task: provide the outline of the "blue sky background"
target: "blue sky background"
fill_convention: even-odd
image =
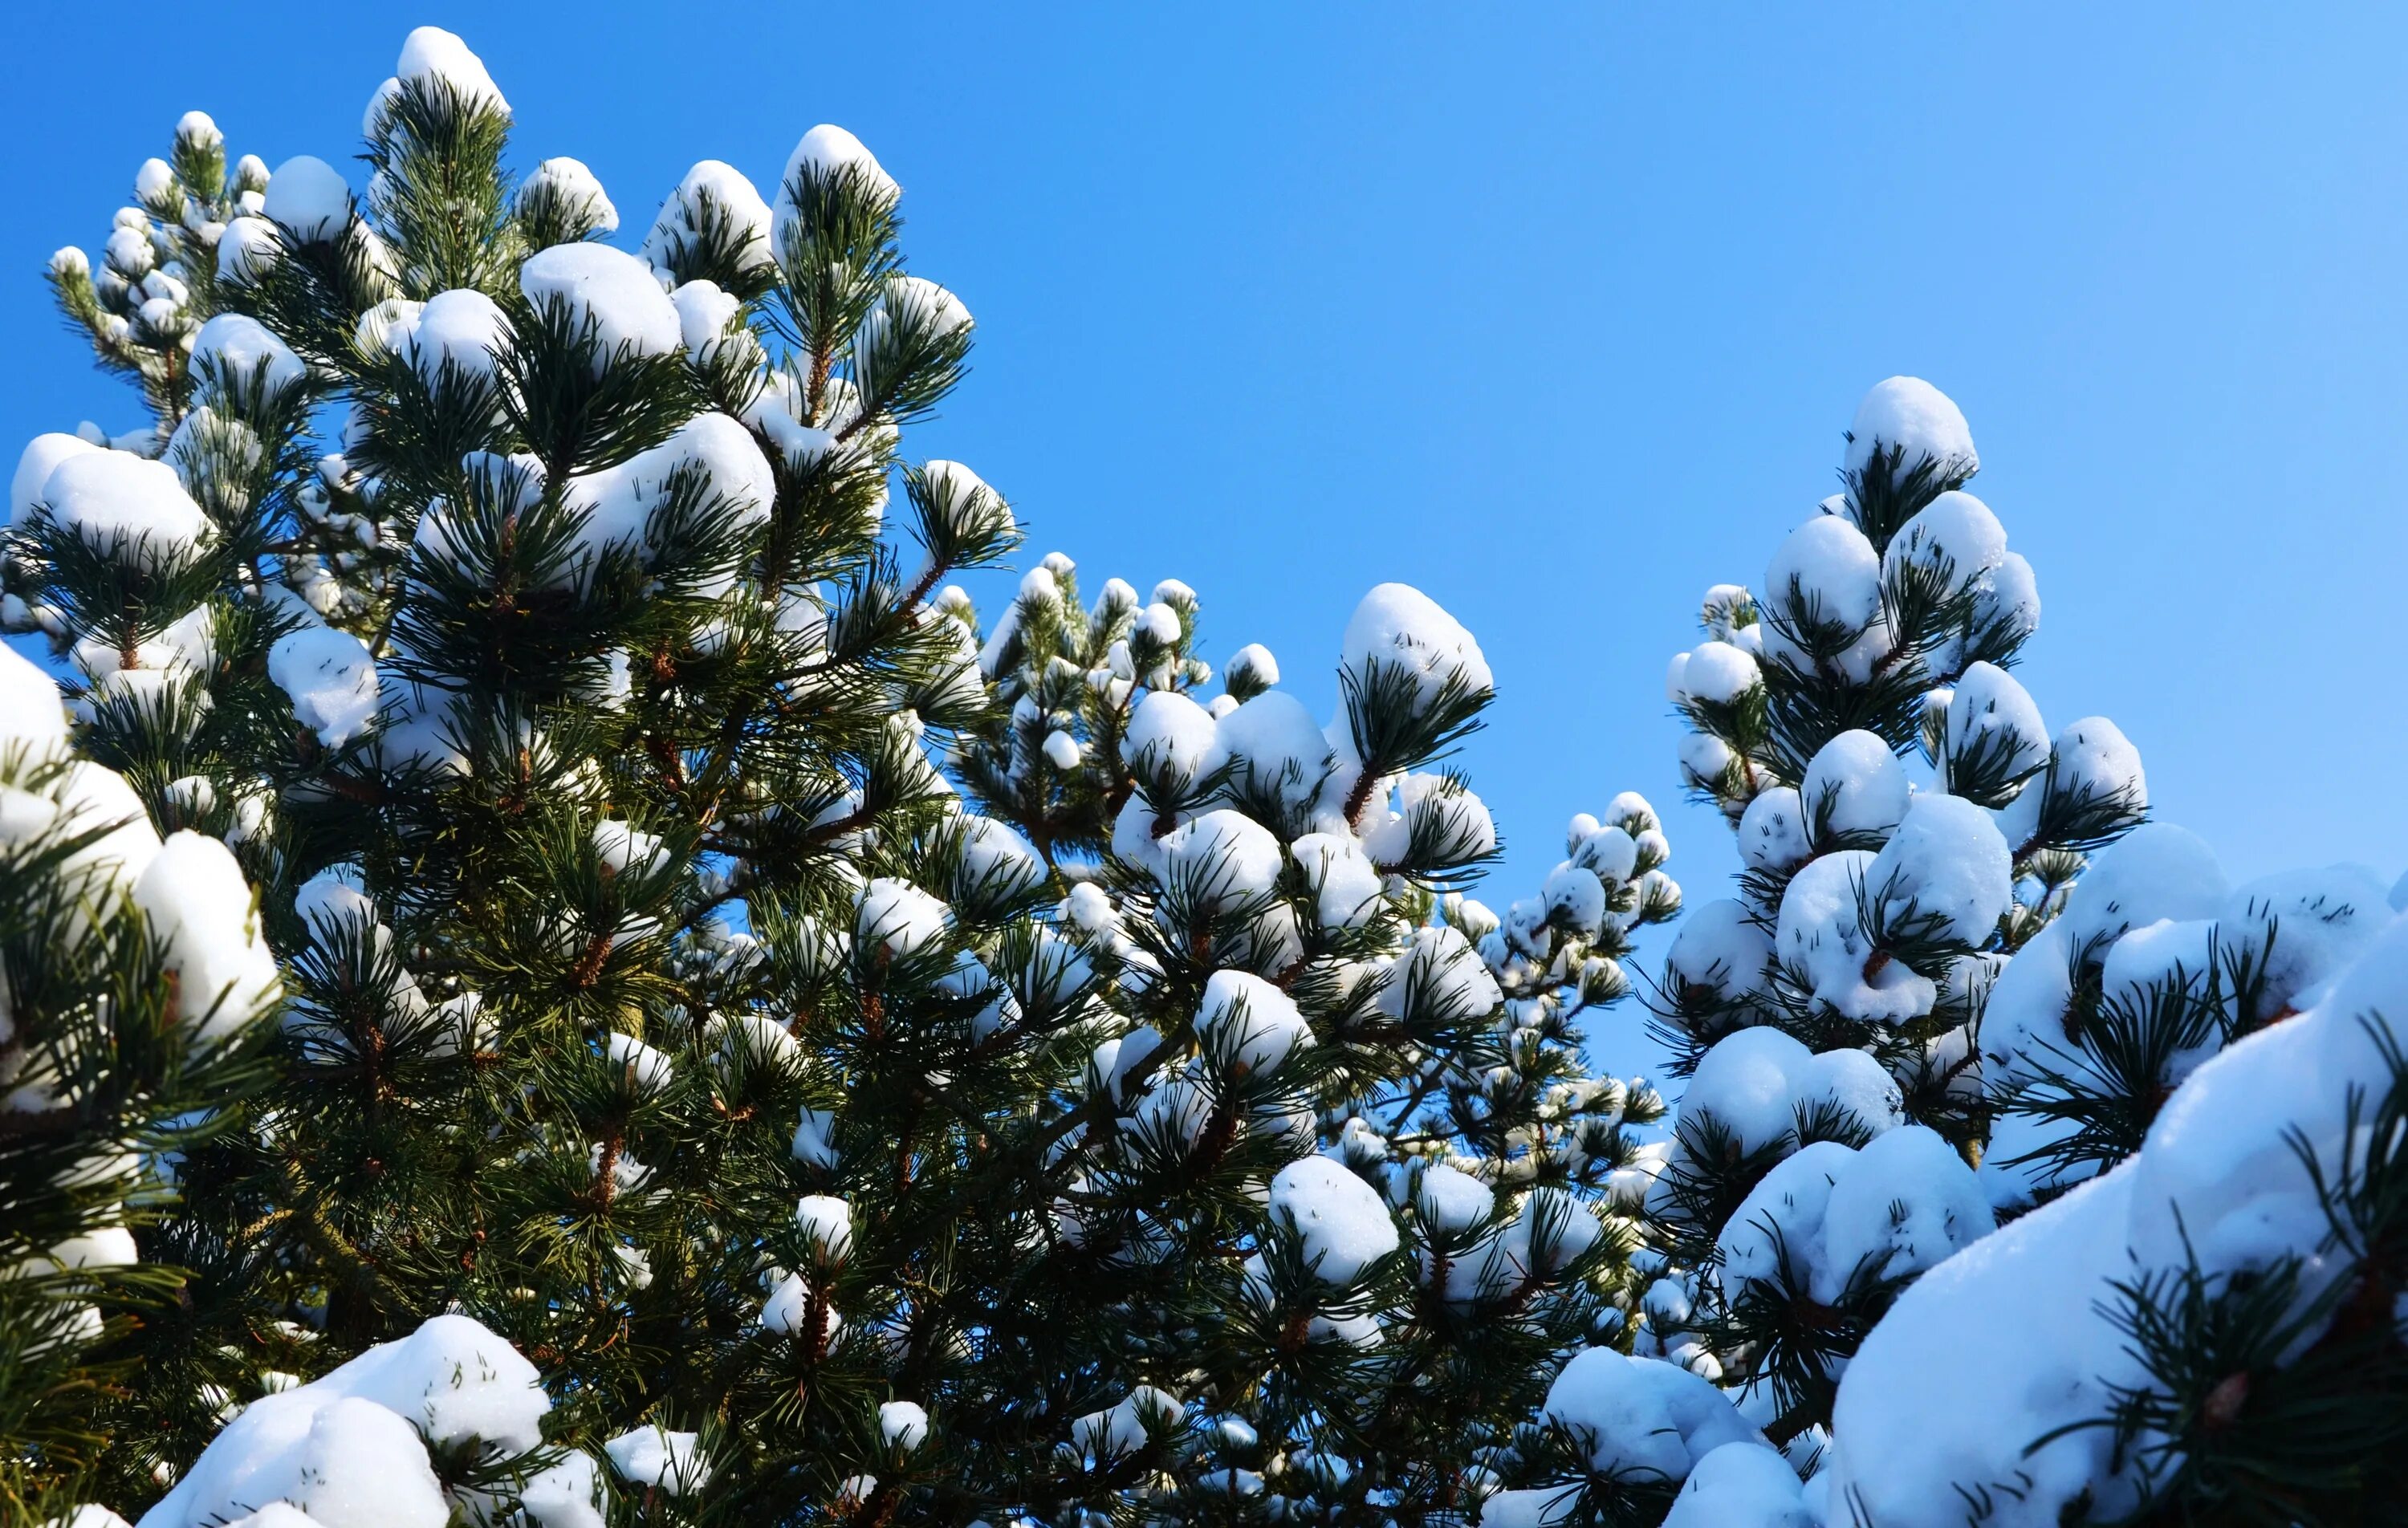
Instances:
[[[2046,614],[2023,674],[2052,724],[2104,712],[2143,748],[2158,812],[2206,835],[2236,876],[2349,858],[2395,875],[2408,861],[2396,653],[2408,550],[2395,461],[2408,374],[2406,10],[2225,6],[1685,7],[1133,7],[464,5],[412,7],[221,4],[132,64],[106,26],[58,6],[17,14],[0,66],[0,139],[14,146],[15,210],[0,234],[0,441],[93,419],[122,431],[136,407],[54,322],[37,272],[59,243],[93,245],[181,110],[209,109],[239,154],[344,156],[408,25],[446,24],[481,52],[517,110],[521,167],[560,152],[584,158],[618,201],[631,246],[689,163],[723,157],[769,188],[800,133],[824,120],[857,131],[903,184],[912,265],[959,292],[982,323],[972,379],[910,448],[969,462],[1017,502],[1039,552],[1068,550],[1087,579],[1182,578],[1202,594],[1211,657],[1262,640],[1306,699],[1327,707],[1339,635],[1358,594],[1383,578],[1420,585],[1475,630],[1498,674],[1501,700],[1465,760],[1511,841],[1491,901],[1526,893],[1559,854],[1562,821],[1631,787],[1663,808],[1691,900],[1719,895],[1735,861],[1718,818],[1681,803],[1661,674],[1711,581],[1756,581],[1777,540],[1831,487],[1842,430],[1866,386],[1897,371],[1931,378],[1965,407],[1988,467],[1975,484],[2038,569]],[[1646,1064],[1635,1004],[1600,1027],[1602,1061]]]

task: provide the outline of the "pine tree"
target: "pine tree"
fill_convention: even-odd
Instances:
[[[2150,821],[2138,752],[2099,717],[2050,733],[2010,667],[2039,623],[2035,579],[1985,505],[1963,490],[1979,463],[1962,414],[1927,383],[1894,378],[1868,394],[1848,435],[1843,486],[1775,552],[1761,594],[1721,584],[1703,602],[1705,642],[1672,660],[1668,689],[1686,723],[1683,772],[1734,823],[1743,864],[1736,896],[1692,911],[1652,1001],[1686,1089],[1642,1214],[1650,1283],[1625,1351],[1584,1352],[1556,1378],[1542,1416],[1576,1450],[1567,1466],[1512,1494],[1512,1521],[1655,1521],[1638,1495],[1680,1488],[1665,1523],[1815,1522],[1856,1528],[2130,1522],[2355,1522],[2396,1490],[2402,1346],[2393,1317],[2402,1050],[2383,1016],[2408,1010],[2384,885],[2344,865],[2229,888],[2213,852],[2183,829]]]
[[[1461,893],[1498,850],[1488,811],[1445,762],[1493,697],[1472,636],[1418,592],[1383,585],[1345,630],[1340,717],[1318,722],[1248,648],[1207,703],[1193,593],[1112,585],[1082,610],[1067,559],[1037,567],[989,634],[947,578],[1009,557],[1020,536],[1010,506],[961,463],[907,460],[902,436],[961,380],[974,327],[959,299],[904,267],[896,183],[840,128],[807,134],[769,200],[716,161],[695,167],[630,256],[609,196],[573,159],[510,173],[509,103],[459,38],[422,28],[367,110],[365,195],[316,158],[236,172],[192,118],[120,225],[102,276],[63,251],[53,281],[103,362],[138,376],[153,427],[114,440],[43,436],[18,470],[6,574],[11,624],[48,633],[70,671],[76,747],[126,779],[150,823],[232,856],[250,878],[280,1004],[245,1050],[265,1086],[194,1067],[137,1112],[188,1123],[142,1183],[135,1278],[161,1291],[77,1356],[118,1378],[91,1409],[97,1455],[40,1455],[41,1480],[177,1525],[222,1522],[277,1500],[322,1522],[825,1521],[1463,1521],[1540,1440],[1519,1429],[1566,1354],[1630,1323],[1632,1222],[1660,1099],[1584,1069],[1582,1021],[1625,995],[1631,935],[1679,910],[1660,826],[1636,795],[1572,823],[1564,864],[1500,920]],[[136,267],[158,287],[120,327]]]
[[[249,1026],[273,996],[278,978],[249,885],[223,842],[188,830],[159,835],[144,811],[141,783],[71,750],[65,716],[53,680],[12,650],[0,649],[0,1516],[30,1523],[64,1509],[66,1485],[101,1465],[112,1440],[111,1416],[129,1388],[150,1383],[122,1352],[130,1329],[178,1321],[176,1280],[141,1262],[136,1240],[159,1235],[160,1195],[146,1166],[200,1149],[223,1124],[222,1106],[258,1087],[263,1068]],[[153,549],[117,540],[85,550],[94,558],[138,558]],[[184,1374],[194,1408],[205,1407],[206,1376]]]
[[[421,28],[366,111],[364,193],[319,159],[237,163],[198,112],[141,172],[100,264],[63,250],[50,281],[100,364],[137,384],[143,427],[38,436],[20,460],[0,560],[0,625],[48,637],[59,675],[0,664],[0,1500],[13,1519],[156,1528],[776,1523],[1928,1525],[2380,1521],[2401,1488],[2402,1205],[2408,937],[2380,880],[2343,866],[2230,887],[2200,840],[2148,816],[2138,752],[2102,718],[2050,732],[2012,670],[2040,616],[2034,576],[1968,484],[1979,464],[1962,414],[1928,384],[1893,378],[1861,406],[1835,494],[1778,550],[1759,593],[1717,585],[1670,677],[1685,779],[1739,834],[1737,894],[1692,910],[1647,996],[1682,1101],[1587,1070],[1586,1026],[1629,994],[1635,935],[1683,911],[1659,821],[1634,793],[1570,821],[1562,863],[1499,916],[1466,894],[1499,839],[1454,758],[1496,697],[1477,640],[1418,591],[1379,586],[1343,628],[1335,717],[1315,718],[1255,645],[1211,671],[1195,591],[1108,580],[1091,605],[1057,552],[987,624],[952,578],[1015,553],[1017,515],[970,467],[903,450],[964,377],[975,327],[961,300],[904,266],[897,184],[851,134],[813,128],[768,198],[716,160],[691,170],[629,255],[609,194],[575,159],[512,170],[509,102],[460,38]]]

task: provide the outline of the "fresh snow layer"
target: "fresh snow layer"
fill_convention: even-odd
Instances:
[[[408,1337],[376,1347],[310,1384],[265,1395],[236,1415],[163,1499],[140,1520],[139,1528],[211,1528],[279,1501],[308,1513],[325,1528],[442,1528],[452,1513],[429,1462],[429,1449],[474,1449],[507,1455],[533,1449],[541,1442],[540,1421],[550,1405],[533,1366],[499,1337],[466,1316],[433,1317]]]
[[[11,480],[9,525],[23,530],[30,522],[36,506],[44,501],[51,473],[68,457],[98,452],[101,449],[77,436],[55,432],[37,435],[24,448]]]
[[[681,251],[712,247],[732,256],[734,270],[751,271],[771,264],[771,211],[751,181],[732,166],[717,160],[703,160],[693,166],[667,198],[644,241],[639,256],[652,265],[666,272]]]
[[[597,372],[618,353],[665,357],[683,352],[683,333],[677,310],[648,265],[637,258],[605,245],[580,242],[552,246],[531,256],[520,266],[520,289],[529,304],[540,309],[554,304],[565,309],[574,332],[591,331],[598,341],[595,363]]]
[[[303,155],[289,159],[274,170],[265,193],[263,217],[284,229],[295,241],[305,244],[329,242],[345,233],[350,224],[351,209],[351,192],[339,171],[314,156]]]
[[[1647,1357],[1628,1357],[1607,1348],[1591,1348],[1575,1355],[1551,1385],[1544,1406],[1546,1415],[1567,1429],[1587,1450],[1592,1470],[1641,1479],[1678,1480],[1686,1478],[1706,1455],[1727,1444],[1762,1444],[1762,1436],[1711,1383],[1676,1364]]]
[[[1340,1163],[1315,1154],[1290,1164],[1275,1176],[1269,1190],[1269,1207],[1273,1218],[1292,1227],[1301,1238],[1304,1261],[1323,1281],[1334,1285],[1350,1284],[1376,1261],[1398,1249],[1399,1234],[1387,1207],[1371,1187]]]
[[[2251,1035],[2197,1068],[2169,1099],[2135,1156],[1943,1262],[1911,1287],[1871,1332],[1842,1381],[1836,1408],[1829,1499],[1855,1502],[1885,1528],[1955,1528],[1964,1510],[1959,1490],[1993,1486],[1994,1528],[2052,1528],[2070,1503],[2087,1494],[2090,1511],[2112,1516],[2130,1509],[2141,1491],[2128,1459],[2119,1471],[2107,1429],[2058,1430],[2108,1413],[2113,1387],[2141,1380],[2122,1335],[2100,1310],[2115,1304],[2111,1285],[2180,1268],[2193,1256],[2210,1277],[2257,1272],[2300,1252],[2303,1299],[2341,1274],[2307,1158],[2330,1179],[2354,1142],[2352,1098],[2388,1088],[2391,1075],[2370,1027],[2399,1045],[2401,1016],[2408,1013],[2408,924],[2379,910],[2367,916],[2383,924],[2309,1010]]]
[[[379,677],[367,647],[350,633],[322,625],[302,627],[278,639],[269,649],[268,676],[290,698],[296,720],[310,730],[326,748],[339,748],[363,733],[379,711],[380,695]]]
[[[1862,471],[1870,463],[1876,447],[1902,449],[1899,469],[1902,477],[1926,460],[1943,464],[1943,476],[1965,477],[1979,469],[1979,458],[1964,414],[1944,393],[1920,378],[1899,376],[1877,383],[1860,402],[1850,428],[1845,464],[1850,471]]]
[[[206,514],[186,491],[172,466],[125,451],[96,450],[64,455],[46,479],[41,494],[53,522],[100,550],[122,546],[164,562],[181,562],[195,552],[209,528]]]
[[[1419,590],[1400,583],[1383,583],[1366,594],[1349,621],[1342,642],[1341,669],[1367,679],[1373,664],[1412,676],[1416,689],[1415,712],[1426,711],[1450,678],[1457,680],[1468,693],[1484,696],[1493,692],[1493,676],[1479,645],[1467,629]]]
[[[134,901],[147,915],[167,970],[176,976],[179,1017],[205,1042],[213,1042],[241,1028],[273,997],[281,980],[260,924],[251,890],[236,861],[222,841],[184,829],[167,835],[133,885]]]
[[[1800,1108],[1836,1103],[1870,1133],[1887,1132],[1900,1122],[1903,1099],[1898,1085],[1869,1053],[1849,1049],[1815,1053],[1778,1029],[1760,1027],[1739,1031],[1717,1041],[1701,1059],[1683,1095],[1683,1112],[1711,1116],[1734,1136],[1744,1153],[1776,1144],[1795,1128]]]
[[[283,341],[258,321],[239,313],[220,313],[204,323],[193,339],[192,360],[197,374],[213,378],[220,393],[232,390],[241,395],[276,397],[307,378],[307,367]]]
[[[1210,1051],[1226,1055],[1247,1071],[1259,1074],[1274,1073],[1291,1055],[1314,1046],[1313,1033],[1293,999],[1273,983],[1247,972],[1222,969],[1209,978],[1194,1024],[1199,1041]]]

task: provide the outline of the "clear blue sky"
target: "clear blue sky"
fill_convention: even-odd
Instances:
[[[693,160],[723,157],[769,187],[800,132],[824,120],[856,130],[903,184],[913,266],[958,290],[982,322],[973,378],[911,449],[972,463],[1093,579],[1182,578],[1202,593],[1212,657],[1259,639],[1317,706],[1353,600],[1383,578],[1419,584],[1473,627],[1499,675],[1501,701],[1466,760],[1512,843],[1491,900],[1523,893],[1556,858],[1564,819],[1635,787],[1664,807],[1691,899],[1718,895],[1734,860],[1718,820],[1680,801],[1660,674],[1711,581],[1756,581],[1776,540],[1830,489],[1842,430],[1863,388],[1897,371],[1928,377],[1965,406],[1988,466],[1976,484],[2038,569],[2046,615],[2024,674],[2052,723],[2107,713],[2143,748],[2159,815],[2200,831],[2237,875],[2350,858],[2394,875],[2408,860],[2396,659],[2407,547],[2394,453],[2408,392],[2407,13],[2391,7],[985,7],[343,6],[226,4],[144,42],[61,7],[23,9],[0,64],[0,140],[15,145],[15,211],[0,236],[0,438],[134,418],[131,397],[89,370],[49,312],[37,271],[58,243],[93,244],[184,108],[209,109],[239,153],[345,155],[409,24],[446,24],[479,49],[517,109],[522,163],[567,152],[595,167],[636,237]],[[1635,1008],[1599,1038],[1609,1063],[1640,1064]]]

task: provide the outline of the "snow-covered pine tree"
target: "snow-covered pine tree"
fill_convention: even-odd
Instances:
[[[246,1033],[277,991],[278,973],[240,867],[220,840],[184,830],[161,838],[143,808],[138,781],[73,751],[62,699],[52,679],[11,650],[0,649],[0,1518],[33,1523],[68,1507],[62,1493],[102,1463],[115,1395],[150,1378],[130,1373],[122,1347],[130,1324],[177,1321],[174,1281],[139,1264],[135,1230],[156,1210],[141,1160],[193,1147],[207,1128],[194,1112],[240,1095],[261,1080],[256,1048]],[[85,550],[127,565],[169,549],[110,538]],[[201,1408],[206,1374],[178,1375]]]
[[[1497,839],[1478,798],[1434,764],[1477,722],[1491,679],[1470,635],[1412,590],[1376,590],[1345,633],[1339,720],[1317,723],[1250,649],[1207,709],[1190,595],[1111,591],[1092,616],[1049,563],[985,644],[945,578],[1008,554],[1019,534],[1004,499],[959,463],[903,461],[900,436],[960,379],[972,327],[960,301],[902,267],[894,180],[841,129],[807,134],[770,202],[721,163],[697,164],[629,256],[609,197],[575,160],[509,173],[509,107],[460,38],[422,28],[368,108],[366,193],[309,157],[224,181],[215,136],[145,174],[110,259],[160,279],[121,332],[128,293],[67,253],[52,264],[66,309],[143,381],[152,426],[115,440],[46,435],[26,450],[12,493],[6,612],[71,659],[79,746],[123,776],[152,823],[233,846],[285,987],[265,1094],[193,1071],[192,1125],[145,1178],[136,1248],[168,1312],[108,1327],[93,1354],[126,1378],[94,1413],[105,1448],[88,1491],[162,1527],[480,1521],[517,1512],[538,1528],[705,1521],[1460,1521],[1533,1438],[1516,1432],[1566,1351],[1627,1323],[1629,1229],[1656,1096],[1584,1072],[1578,1018],[1623,995],[1629,935],[1679,907],[1654,813],[1631,795],[1574,827],[1543,893],[1498,920],[1458,893]],[[884,533],[889,481],[900,479],[912,552]]]
[[[1705,599],[1706,642],[1672,661],[1670,694],[1691,727],[1684,773],[1736,823],[1743,864],[1738,896],[1692,910],[1657,992],[1660,1030],[1687,1078],[1670,1147],[1643,1207],[1650,1284],[1627,1351],[1584,1352],[1555,1381],[1542,1419],[1581,1457],[1489,1505],[1497,1523],[1655,1520],[1634,1503],[1679,1486],[1666,1528],[1743,1522],[1888,1528],[2188,1521],[2350,1522],[2396,1478],[2402,1344],[2395,1327],[2403,1063],[2384,1015],[2408,1012],[2396,925],[2381,880],[2352,865],[2272,878],[2230,892],[2212,852],[2181,828],[2149,822],[2139,757],[2110,723],[2090,718],[2051,735],[2007,666],[2038,624],[2034,579],[1986,507],[1961,489],[1978,463],[1962,414],[1927,383],[1893,378],[1863,401],[1837,494],[1775,553],[1762,596],[1719,585]]]
[[[1642,1127],[1662,1112],[1652,1091],[1587,1075],[1579,1018],[1625,995],[1631,934],[1679,908],[1657,820],[1636,794],[1571,823],[1566,862],[1501,921],[1457,889],[1498,843],[1487,811],[1460,778],[1433,767],[1476,725],[1492,690],[1487,664],[1468,631],[1413,589],[1383,584],[1362,601],[1340,644],[1340,714],[1326,724],[1279,684],[1278,663],[1259,645],[1239,649],[1209,700],[1193,590],[1169,580],[1144,600],[1117,578],[1082,608],[1070,559],[1055,553],[1031,573],[980,650],[998,704],[959,758],[975,795],[1039,847],[1070,888],[1061,911],[1104,976],[1115,1017],[1094,1053],[1087,1111],[1063,1115],[1050,1169],[1059,1187],[1057,1280],[1096,1291],[1099,1319],[1150,1348],[1156,1382],[1189,1397],[1202,1445],[1169,1457],[1192,1513],[1285,1521],[1441,1520],[1469,1512],[1513,1452],[1513,1429],[1565,1351],[1625,1321],[1628,1230],[1595,1219],[1644,1187]],[[1201,1282],[1215,1316],[1200,1326],[1161,1328],[1162,1315],[1197,1308],[1179,1288]],[[1101,1510],[1108,1494],[1091,1484],[1081,1507]],[[1272,1235],[1257,1227],[1267,1180]]]

